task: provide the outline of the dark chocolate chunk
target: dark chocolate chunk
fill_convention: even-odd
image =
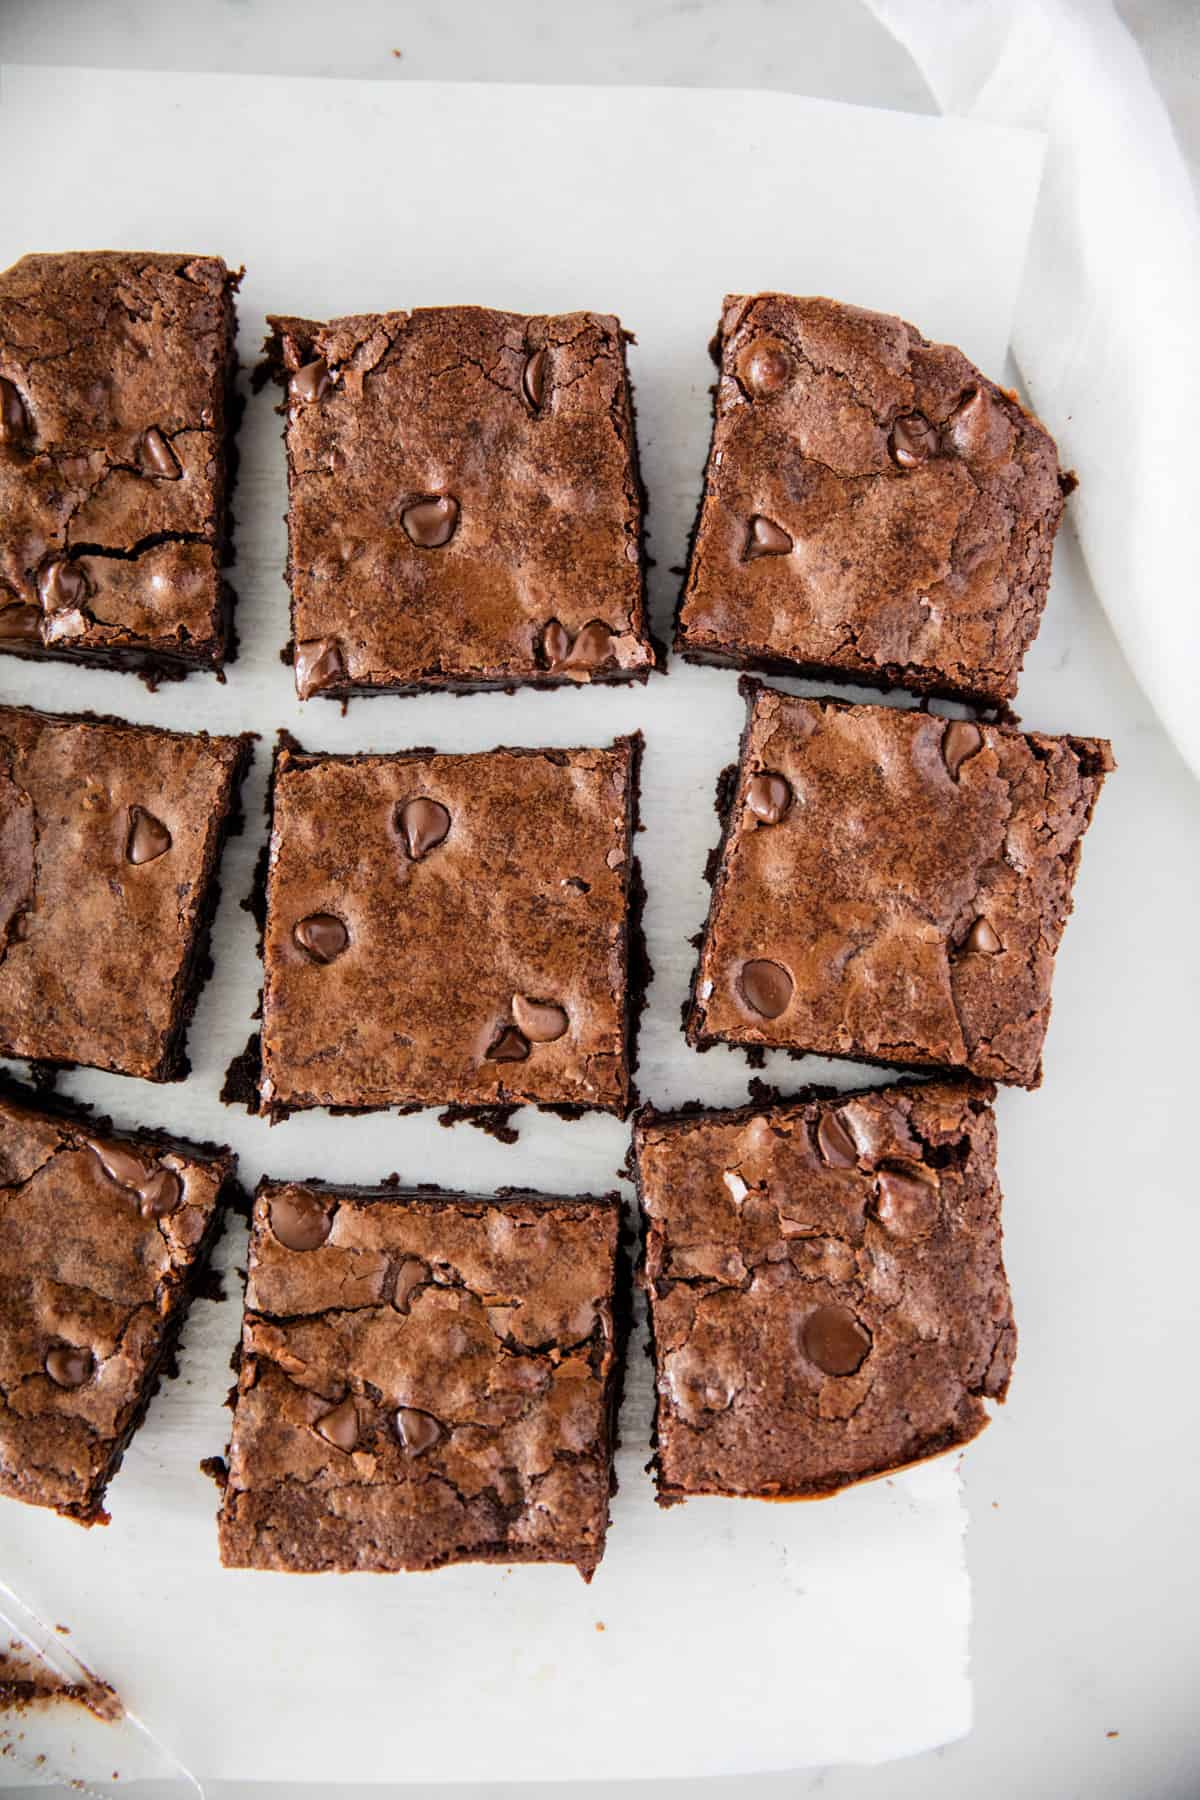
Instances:
[[[534,1000],[525,996],[518,995],[513,998],[512,1007],[514,1022],[526,1038],[534,1043],[555,1041],[566,1033],[569,1023],[568,1013],[555,1002]]]
[[[550,671],[573,670],[588,673],[595,671],[613,659],[612,630],[601,620],[592,620],[585,624],[573,639],[559,621],[552,619],[542,633],[542,648]]]
[[[947,723],[942,740],[942,757],[950,774],[956,781],[962,765],[982,748],[983,736],[979,727],[970,721],[954,720]]]
[[[44,566],[38,581],[38,592],[44,611],[51,613],[76,609],[87,597],[91,589],[86,574],[79,564],[66,559],[59,559]]]
[[[272,1233],[283,1248],[298,1252],[308,1252],[316,1249],[327,1241],[332,1227],[332,1212],[314,1195],[299,1189],[293,1189],[287,1193],[276,1194],[270,1203],[269,1216]]]
[[[65,1389],[77,1388],[85,1384],[92,1376],[96,1364],[91,1349],[70,1345],[57,1345],[48,1351],[45,1358],[44,1367],[47,1374],[56,1385]]]
[[[145,1218],[165,1216],[176,1210],[183,1196],[182,1182],[176,1173],[156,1162],[147,1168],[141,1160],[120,1143],[97,1139],[87,1139],[87,1147],[96,1158],[108,1180],[137,1196],[141,1216]]]
[[[766,556],[787,555],[793,548],[793,541],[790,535],[776,523],[761,515],[756,514],[750,519],[743,557],[747,561]]]
[[[293,374],[289,384],[291,393],[298,399],[307,403],[322,399],[332,387],[328,366],[323,358],[317,358],[297,369]]]
[[[430,549],[444,547],[453,536],[459,519],[459,502],[451,496],[426,496],[408,505],[401,514],[401,524],[409,539],[419,547]]]
[[[928,419],[918,412],[899,416],[894,423],[889,442],[893,458],[902,468],[910,469],[921,465],[937,452],[937,432]]]
[[[426,1412],[402,1406],[396,1413],[396,1428],[399,1441],[408,1455],[416,1457],[430,1450],[437,1442],[442,1432],[437,1421]]]
[[[147,475],[160,479],[175,480],[181,478],[182,470],[171,444],[157,427],[151,427],[143,434],[139,444],[138,458],[140,466]]]
[[[298,921],[292,930],[295,943],[316,962],[328,964],[345,951],[349,942],[349,933],[342,920],[330,913],[314,913]]]
[[[171,849],[172,841],[168,828],[154,815],[142,807],[134,805],[129,808],[129,825],[126,847],[126,859],[130,864],[141,865],[154,861]]]
[[[320,1416],[314,1423],[313,1428],[317,1434],[332,1446],[345,1453],[353,1451],[358,1441],[359,1427],[357,1408],[353,1396],[347,1396],[343,1401]]]
[[[801,1335],[802,1347],[808,1359],[826,1374],[839,1377],[856,1373],[871,1349],[872,1338],[853,1314],[841,1306],[820,1306],[805,1319]]]
[[[817,1125],[816,1135],[819,1152],[825,1164],[831,1167],[851,1167],[857,1165],[858,1155],[855,1142],[838,1111],[823,1111]]]
[[[794,984],[790,973],[777,962],[767,959],[754,959],[742,964],[738,985],[742,998],[753,1011],[767,1018],[775,1018],[783,1013],[791,1001]]]
[[[923,1167],[909,1173],[886,1168],[880,1171],[877,1181],[876,1213],[881,1225],[893,1236],[910,1239],[927,1236],[936,1224],[939,1208],[939,1190],[935,1171]]]
[[[793,797],[791,786],[784,777],[775,772],[765,771],[754,776],[747,787],[747,806],[763,824],[773,825],[780,822],[789,808]]]
[[[335,639],[322,638],[296,643],[294,666],[297,690],[301,700],[309,697],[312,693],[335,684],[346,676],[346,667],[340,646]]]
[[[487,1051],[487,1060],[502,1062],[524,1061],[530,1055],[530,1042],[520,1031],[511,1026],[505,1026],[500,1031]]]
[[[1003,947],[1000,939],[987,919],[981,915],[972,924],[961,945],[962,953],[992,955],[1001,951]]]
[[[447,808],[439,802],[420,795],[408,801],[399,808],[397,822],[409,856],[414,861],[421,860],[445,840],[450,830],[451,816]]]

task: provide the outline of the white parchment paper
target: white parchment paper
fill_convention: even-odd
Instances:
[[[196,1305],[178,1379],[161,1393],[110,1492],[113,1525],[90,1533],[30,1507],[0,1508],[0,1575],[42,1619],[68,1621],[76,1649],[201,1780],[238,1777],[306,1783],[700,1774],[895,1757],[962,1735],[970,1722],[962,1510],[955,1467],[945,1460],[821,1504],[789,1507],[705,1501],[660,1514],[644,1472],[651,1399],[648,1365],[634,1344],[609,1549],[590,1589],[569,1569],[455,1569],[424,1577],[280,1577],[220,1570],[212,1521],[217,1497],[196,1464],[224,1447],[240,1281],[231,1273],[226,1303]],[[268,310],[312,315],[466,301],[530,311],[615,310],[639,338],[633,354],[659,632],[665,635],[708,442],[708,343],[724,292],[776,287],[896,310],[1000,372],[1041,164],[1036,134],[756,93],[446,86],[21,68],[0,70],[0,161],[10,174],[0,226],[0,262],[29,251],[107,246],[217,253],[248,268],[239,304],[243,361],[253,362]],[[259,842],[270,733],[284,725],[314,749],[598,743],[637,726],[646,732],[643,857],[654,981],[642,1036],[641,1091],[657,1103],[742,1101],[748,1070],[732,1053],[691,1054],[677,1025],[707,895],[701,870],[715,836],[714,779],[735,752],[743,712],[732,675],[678,665],[644,689],[452,697],[299,706],[277,652],[287,636],[283,459],[269,393],[247,410],[237,502],[240,654],[225,686],[200,676],[150,695],[133,677],[0,660],[0,696],[46,706],[113,711],[144,722],[265,734],[246,796],[250,824],[226,856],[212,981],[191,1030],[192,1079],[171,1089],[80,1071],[63,1084],[117,1117],[232,1142],[250,1185],[263,1173],[374,1181],[390,1172],[485,1190],[514,1181],[565,1192],[611,1187],[628,1139],[619,1121],[519,1117],[520,1143],[507,1149],[465,1126],[445,1132],[434,1117],[295,1118],[273,1129],[218,1102],[223,1069],[248,1036],[259,980],[252,924],[240,907]],[[861,1068],[769,1060],[767,1079],[863,1081]],[[244,1261],[244,1231],[235,1225],[221,1250],[227,1270]],[[84,1748],[75,1748],[75,1772],[108,1777]]]

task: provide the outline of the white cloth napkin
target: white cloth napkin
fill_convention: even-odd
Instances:
[[[945,113],[1046,130],[1049,140],[1046,166],[1014,328],[1013,348],[1035,408],[1058,440],[1064,466],[1077,470],[1082,485],[1069,506],[1095,587],[1138,680],[1194,772],[1200,775],[1200,353],[1200,229],[1195,194],[1163,103],[1134,42],[1107,0],[886,0],[868,0],[875,12],[912,54]]]

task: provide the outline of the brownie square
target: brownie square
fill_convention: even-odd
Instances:
[[[183,1050],[187,1025],[209,968],[206,940],[219,893],[216,872],[225,837],[238,822],[238,789],[252,752],[252,736],[221,738],[173,732],[87,715],[54,715],[0,705],[0,1055],[59,1064],[84,1064],[158,1081],[180,1080],[189,1067]]]
[[[727,297],[713,352],[720,371],[706,481],[677,619],[676,648],[692,660],[812,675],[999,704],[1015,695],[1022,660],[1039,627],[1064,496],[1076,484],[1060,472],[1055,442],[1011,394],[988,380],[954,347],[930,343],[902,319],[820,299],[770,294]]]
[[[467,1109],[521,1103],[602,1109],[624,1116],[630,1104],[633,1032],[641,996],[639,877],[633,857],[640,736],[601,749],[533,750],[503,748],[478,754],[317,755],[284,741],[275,762],[264,946],[260,1100],[273,1117],[303,1107],[379,1108],[444,1104]]]
[[[388,1186],[375,1190],[263,1181],[255,1195],[238,1387],[219,1531],[221,1559],[228,1566],[291,1570],[427,1570],[455,1562],[567,1562],[589,1580],[604,1549],[619,1384],[624,1295],[618,1289],[619,1198],[565,1199],[514,1191],[488,1198]]]
[[[48,1103],[8,1081],[0,1081],[0,1494],[53,1509],[86,1525],[107,1522],[103,1498],[174,1350],[186,1314],[222,1225],[223,1203],[233,1196],[236,1159],[228,1150],[190,1144],[155,1132],[114,1133],[111,1123],[60,1101]]]
[[[1083,834],[1113,759],[1105,740],[1032,734],[915,711],[791,697],[743,677],[749,712],[739,763],[724,809],[724,834],[687,1022],[687,1037],[700,1049],[718,1040],[906,1066],[961,1067],[1002,1082],[1037,1087],[1049,1011],[1054,957],[1071,905]]]
[[[635,1129],[636,1180],[647,1225],[643,1282],[649,1298],[656,1375],[655,1474],[663,1505],[701,1494],[781,1499],[819,1497],[967,1443],[989,1423],[984,1399],[1004,1400],[1017,1343],[1003,1264],[991,1085],[959,1079],[716,1112],[640,1113]]]
[[[27,256],[0,276],[0,651],[139,670],[153,679],[220,667],[233,652],[232,594],[220,571],[231,558],[229,501],[233,476],[235,291],[241,278],[217,258],[124,252]]]
[[[645,619],[641,488],[624,347],[628,336],[614,317],[590,313],[530,317],[467,306],[343,318],[327,323],[276,317],[266,352],[286,392],[289,557],[295,673],[300,697],[538,685],[645,678],[657,659]]]

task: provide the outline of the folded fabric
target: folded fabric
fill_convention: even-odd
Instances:
[[[1046,165],[1014,327],[1013,348],[1033,405],[1059,441],[1063,464],[1076,470],[1082,483],[1070,507],[1093,583],[1138,680],[1191,768],[1200,776],[1200,593],[1200,530],[1195,441],[1200,409],[1200,219],[1188,170],[1139,49],[1107,0],[888,0],[868,0],[875,12],[912,54],[945,113],[1045,130],[1049,139]]]

